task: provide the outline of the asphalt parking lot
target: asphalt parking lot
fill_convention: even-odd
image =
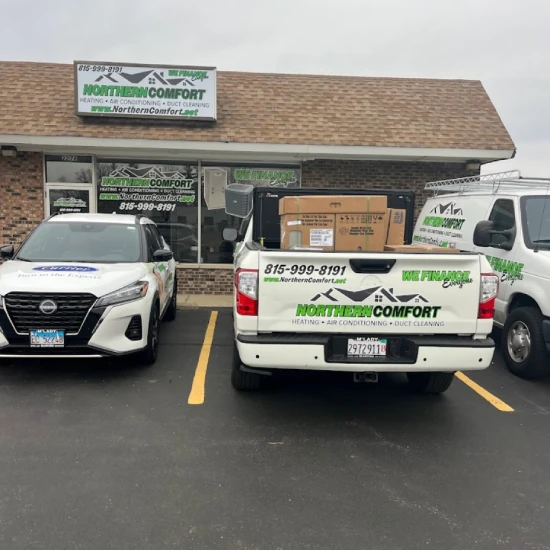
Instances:
[[[262,393],[239,394],[230,387],[231,310],[180,311],[177,322],[164,325],[159,362],[149,370],[122,363],[74,362],[4,364],[0,370],[0,548],[5,549],[350,549],[550,549],[550,381],[527,382],[509,374],[498,355],[492,368],[455,381],[447,393],[436,397],[411,394],[402,375],[383,377],[377,385],[352,383],[349,375],[329,374],[310,376],[288,375]]]

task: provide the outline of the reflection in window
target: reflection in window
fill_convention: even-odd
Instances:
[[[116,160],[97,160],[98,213],[140,214],[145,215],[156,223],[162,236],[171,248],[177,262],[198,263],[198,205],[197,198],[198,188],[197,165],[188,164],[184,165],[163,164]]]
[[[515,225],[514,205],[512,201],[507,199],[500,199],[495,202],[494,206],[489,218],[490,221],[494,222],[494,227],[495,231],[505,231],[513,229]],[[507,243],[509,239],[506,235],[491,234],[491,245],[498,246]]]
[[[223,192],[226,184],[237,183],[248,184],[257,187],[300,187],[300,169],[293,167],[266,167],[218,166],[203,168],[201,202],[201,223],[202,233],[201,238],[203,253],[203,262],[210,263],[233,263],[234,244],[223,240],[223,230],[228,227],[239,229],[242,223],[242,219],[230,216],[225,213]]]
[[[46,155],[46,181],[49,183],[92,183],[92,157],[72,155]]]
[[[527,234],[528,240],[533,243],[540,243],[548,245],[550,242],[550,197],[540,196],[524,197],[524,211],[523,216],[526,222]]]

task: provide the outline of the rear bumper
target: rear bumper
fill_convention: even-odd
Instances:
[[[271,369],[293,369],[362,372],[449,372],[475,370],[482,370],[489,367],[493,358],[495,346],[492,339],[475,340],[469,337],[446,337],[396,336],[388,337],[388,357],[366,359],[348,358],[345,354],[347,335],[287,334],[289,335],[267,334],[254,336],[248,335],[237,335],[237,346],[242,363],[248,367]]]

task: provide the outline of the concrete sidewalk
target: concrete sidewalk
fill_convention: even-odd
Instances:
[[[191,310],[202,308],[229,308],[233,307],[233,294],[226,294],[224,295],[178,295],[178,302],[177,300],[178,309]]]

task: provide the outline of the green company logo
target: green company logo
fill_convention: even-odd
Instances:
[[[192,179],[180,179],[158,178],[154,179],[144,178],[120,177],[103,177],[101,183],[102,186],[109,187],[142,187],[157,188],[180,189],[192,189],[194,182]]]
[[[438,216],[426,216],[423,221],[423,225],[437,228],[441,228],[455,230],[461,230],[465,222],[465,218],[453,218]]]
[[[84,84],[82,91],[83,96],[108,97],[138,98],[167,99],[202,100],[207,91],[203,89],[173,88],[164,87],[125,86],[113,85]]]
[[[501,282],[509,281],[512,283],[516,280],[522,280],[523,276],[522,269],[523,271],[524,264],[486,255],[486,257],[494,271],[501,274]]]
[[[402,280],[409,282],[441,282],[443,288],[448,288],[452,286],[459,286],[461,289],[464,284],[471,283],[470,271],[423,270],[404,270],[402,273]]]
[[[416,306],[394,305],[329,305],[307,304],[299,304],[296,309],[296,317],[319,317],[332,318],[339,317],[352,318],[363,317],[386,318],[424,318],[435,319],[442,308],[441,306]]]

